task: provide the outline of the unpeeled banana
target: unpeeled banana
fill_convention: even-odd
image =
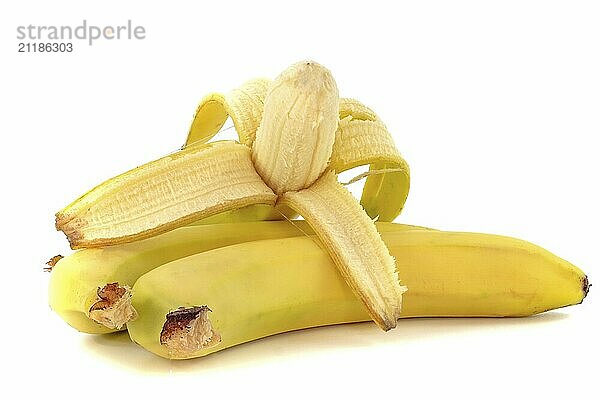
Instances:
[[[180,259],[156,268],[139,278],[133,288],[132,303],[140,316],[126,325],[132,340],[157,355],[173,359],[185,359],[203,356],[235,345],[278,333],[317,326],[370,320],[369,314],[344,281],[328,255],[316,241],[307,236],[247,242],[217,249]],[[405,295],[403,318],[423,316],[526,316],[557,308],[580,303],[587,293],[589,285],[585,274],[576,267],[539,247],[521,240],[496,235],[418,230],[409,230],[402,232],[384,232],[382,237],[397,261],[398,270],[410,289]]]
[[[273,221],[265,222],[231,223],[182,227],[158,236],[136,242],[102,248],[83,249],[61,259],[51,268],[49,291],[49,302],[52,309],[71,326],[82,332],[97,334],[114,332],[123,328],[126,323],[137,316],[137,312],[130,303],[131,288],[140,276],[163,264],[181,258],[216,248],[244,242],[264,239],[292,237],[315,233],[305,221]],[[411,229],[428,229],[409,225],[386,223],[377,223],[377,227],[380,232],[396,232]]]

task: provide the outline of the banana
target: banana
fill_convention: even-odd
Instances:
[[[311,327],[370,320],[370,315],[338,272],[329,256],[317,242],[306,236],[250,242],[217,249],[177,260],[155,269],[139,278],[133,288],[132,304],[139,312],[139,317],[127,325],[131,340],[163,358],[184,359],[199,357],[249,341],[283,332]],[[576,267],[539,247],[521,240],[496,235],[418,230],[409,230],[402,232],[386,232],[381,235],[397,262],[398,270],[411,289],[405,295],[402,318],[417,317],[477,317],[526,316],[557,308],[580,303],[587,293],[589,286],[586,275]]]
[[[137,312],[131,305],[131,288],[140,276],[163,264],[184,257],[216,248],[249,241],[300,236],[314,233],[306,221],[273,221],[194,226],[183,227],[145,240],[98,249],[96,248],[80,250],[67,257],[55,257],[52,264],[49,287],[49,306],[64,320],[74,328],[82,332],[95,334],[108,333],[122,329],[124,324],[137,316]],[[387,223],[377,223],[377,228],[381,232],[429,228]]]
[[[285,70],[267,88],[264,81],[251,83],[248,92],[227,97],[210,97],[201,104],[192,125],[190,141],[195,143],[176,154],[148,164],[100,185],[57,214],[56,227],[67,235],[73,248],[107,246],[146,238],[219,213],[255,204],[275,205],[298,212],[313,227],[352,289],[364,303],[374,321],[385,331],[394,328],[401,312],[402,293],[406,290],[399,282],[393,260],[368,215],[384,220],[393,218],[401,210],[408,188],[408,169],[393,145],[386,128],[374,113],[357,102],[345,100],[341,110],[337,86],[330,72],[319,64],[310,61],[298,63]],[[367,182],[364,202],[367,214],[337,181],[335,173],[364,162],[371,164],[372,183]],[[252,111],[244,118],[235,118],[243,144],[227,143],[202,144],[218,131],[229,114],[237,115],[244,106],[236,100],[245,97]],[[253,139],[251,134],[265,87],[266,91],[261,119]],[[354,145],[334,150],[336,137]],[[362,140],[361,132],[371,139]],[[374,148],[365,150],[365,144]]]

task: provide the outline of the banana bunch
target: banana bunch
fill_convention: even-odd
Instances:
[[[409,170],[381,119],[370,109],[354,99],[340,98],[331,71],[309,60],[292,65],[271,82],[265,79],[252,80],[227,94],[211,94],[200,102],[183,149],[99,184],[56,214],[56,227],[66,235],[75,253],[52,261],[49,294],[50,306],[70,325],[83,332],[99,334],[127,329],[133,341],[160,356],[179,360],[197,357],[265,336],[309,327],[372,320],[385,331],[395,327],[399,318],[423,316],[524,316],[582,302],[590,286],[582,270],[530,243],[506,237],[471,233],[443,232],[428,228],[392,223],[401,211],[409,190]],[[360,203],[338,181],[338,173],[367,164],[370,170],[351,180],[366,179]],[[230,117],[240,141],[210,141]]]

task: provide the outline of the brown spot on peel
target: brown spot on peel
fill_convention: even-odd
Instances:
[[[127,286],[120,286],[117,282],[107,284],[103,287],[97,289],[97,296],[96,300],[91,306],[89,310],[89,318],[111,329],[120,329],[128,322],[136,318],[138,314],[131,304],[131,288]]]
[[[208,312],[213,312],[207,305],[202,306],[182,307],[168,313],[160,335],[160,344],[166,347],[172,355],[176,356],[185,357],[205,348],[214,346],[221,342],[221,337],[213,328],[208,316]]]

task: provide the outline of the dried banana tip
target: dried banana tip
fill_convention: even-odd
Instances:
[[[587,275],[585,275],[582,282],[582,286],[583,296],[582,301],[582,303],[584,298],[588,295],[590,288],[592,285],[589,281]]]
[[[168,349],[171,355],[175,358],[187,357],[202,349],[214,346],[221,342],[221,337],[214,329],[207,314],[212,311],[207,305],[186,308],[182,307],[168,313],[160,335],[160,343]]]
[[[98,287],[96,300],[89,309],[89,318],[110,329],[121,329],[127,322],[131,321],[137,317],[137,312],[131,303],[132,292],[130,287],[126,286],[120,286],[117,282],[106,284],[103,288]]]
[[[52,257],[46,262],[46,265],[49,267],[45,267],[42,269],[46,272],[51,272],[52,270],[59,261],[63,258],[65,258],[63,256],[59,254]]]

